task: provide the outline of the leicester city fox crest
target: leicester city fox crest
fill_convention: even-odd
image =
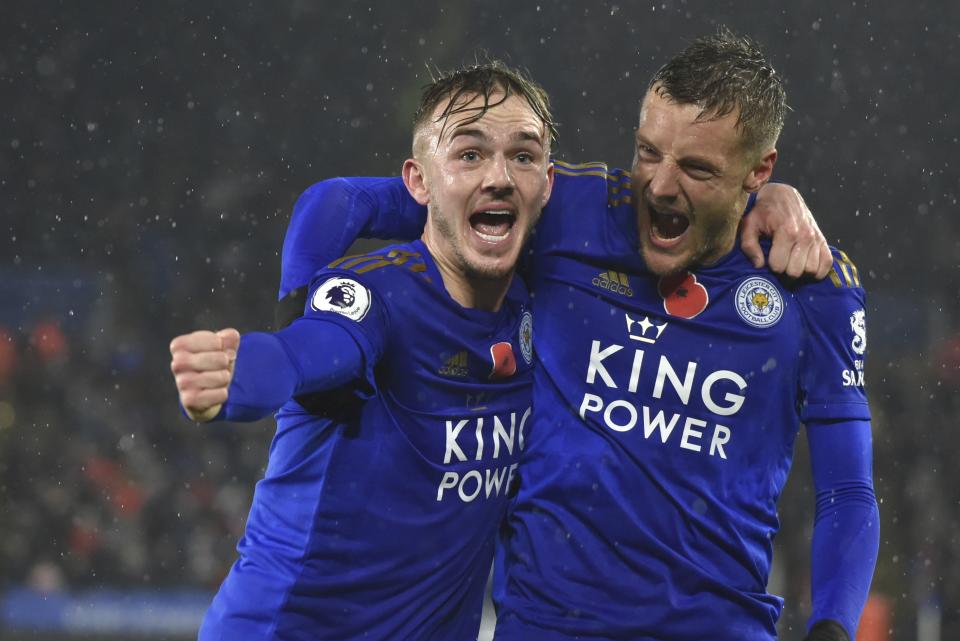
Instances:
[[[519,331],[519,343],[522,356],[527,364],[531,363],[533,354],[532,345],[533,317],[529,312],[524,312],[522,316]]]
[[[756,327],[766,328],[775,325],[783,315],[784,301],[778,289],[766,279],[761,277],[753,277],[744,281],[738,288],[735,295],[735,303],[738,314],[745,322]]]

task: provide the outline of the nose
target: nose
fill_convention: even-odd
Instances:
[[[483,185],[483,189],[499,192],[512,190],[515,185],[508,159],[499,153],[490,158],[487,162]]]
[[[679,193],[679,174],[680,168],[674,163],[668,159],[662,159],[656,166],[648,186],[649,193],[656,200],[671,200],[677,197]]]

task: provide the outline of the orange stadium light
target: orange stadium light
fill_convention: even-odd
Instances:
[[[856,641],[890,641],[890,636],[892,621],[892,605],[889,597],[876,593],[871,593],[864,608],[856,634]]]

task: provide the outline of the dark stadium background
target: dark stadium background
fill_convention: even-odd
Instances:
[[[168,366],[168,339],[193,328],[263,329],[271,325],[284,227],[296,195],[314,181],[335,175],[396,173],[408,152],[410,115],[428,69],[471,61],[480,49],[527,69],[550,91],[561,126],[559,156],[629,165],[636,108],[650,73],[688,41],[722,23],[759,38],[786,79],[792,111],[782,137],[776,175],[801,189],[829,238],[856,261],[869,295],[868,385],[874,416],[876,485],[882,513],[882,544],[874,585],[875,625],[897,640],[960,640],[960,218],[959,214],[960,3],[935,1],[745,2],[439,2],[298,2],[4,2],[0,28],[0,639],[68,639],[71,628],[101,639],[119,628],[118,638],[184,638],[229,565],[272,433],[271,422],[198,428],[179,416]],[[781,638],[800,639],[809,602],[806,555],[812,520],[812,494],[802,437],[792,477],[781,504],[783,526],[771,590],[787,597]]]

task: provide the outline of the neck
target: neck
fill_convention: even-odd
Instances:
[[[505,298],[513,276],[513,270],[501,277],[484,277],[467,274],[456,258],[440,251],[431,234],[425,232],[421,238],[433,258],[448,293],[457,303],[466,308],[495,312],[499,310]]]
[[[749,194],[744,192],[735,202],[728,218],[723,220],[717,228],[712,230],[708,234],[708,239],[716,240],[715,242],[706,241],[715,248],[711,252],[704,254],[700,261],[700,265],[707,266],[714,264],[734,249],[743,218],[743,214]]]
[[[740,228],[739,223],[734,223],[716,231],[713,235],[717,242],[713,243],[713,250],[704,254],[702,258],[698,261],[701,266],[711,266],[717,262],[732,251],[736,244],[737,233]]]

